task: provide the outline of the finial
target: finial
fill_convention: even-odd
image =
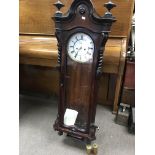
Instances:
[[[112,13],[110,12],[113,7],[117,7],[116,6],[112,1],[111,3],[111,0],[108,1],[110,2],[105,3],[104,6],[104,8],[105,6],[108,11],[105,13],[104,17],[107,18],[111,18],[112,17]]]
[[[116,7],[116,3],[115,5],[112,1],[111,3],[111,0],[110,1],[104,4],[104,8],[105,6],[110,13],[110,10],[114,7]]]
[[[59,0],[57,2],[53,4],[56,8],[57,6],[58,11],[57,9],[56,14],[61,14],[63,13],[59,10],[63,7],[64,7],[64,4]]]

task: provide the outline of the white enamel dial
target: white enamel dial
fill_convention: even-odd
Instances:
[[[90,36],[84,33],[77,33],[73,35],[72,35],[68,42],[67,51],[68,49],[68,54],[72,60],[82,63],[87,62],[89,62],[93,60],[94,46],[93,40],[92,40]]]

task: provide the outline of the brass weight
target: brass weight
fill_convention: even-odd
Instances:
[[[86,145],[86,147],[87,155],[90,155],[92,150],[92,146],[90,145]]]
[[[93,151],[94,155],[97,155],[98,151],[98,145],[97,144],[93,144]]]
[[[92,145],[86,145],[86,147],[87,155],[93,155],[91,154],[96,155],[97,155],[98,151],[98,145],[96,143]]]

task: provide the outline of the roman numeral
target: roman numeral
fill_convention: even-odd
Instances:
[[[81,40],[83,40],[83,35],[81,35]]]
[[[76,37],[75,37],[78,42],[78,40],[77,35]]]
[[[71,41],[75,44],[76,42],[77,41],[73,42],[75,41]]]
[[[91,53],[87,52],[87,54],[91,55]]]
[[[80,61],[81,59],[81,54],[80,56]]]

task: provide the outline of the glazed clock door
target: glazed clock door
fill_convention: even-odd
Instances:
[[[88,34],[84,33],[77,33],[72,35],[69,39],[67,46],[67,59],[66,80],[66,98],[67,108],[75,110],[79,113],[78,114],[75,124],[75,128],[79,129],[80,131],[85,132],[87,131],[89,115],[89,108],[91,101],[92,84],[92,75],[93,67],[92,65],[94,53],[94,43],[92,39]]]

